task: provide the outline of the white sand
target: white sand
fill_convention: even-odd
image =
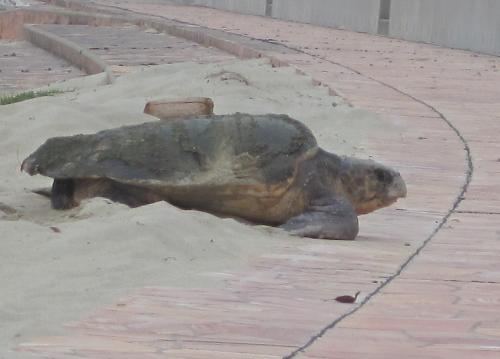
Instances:
[[[217,277],[206,273],[243,269],[251,259],[285,244],[300,244],[311,240],[292,238],[278,230],[262,226],[252,227],[230,219],[221,219],[198,211],[182,211],[164,202],[133,209],[98,198],[86,202],[79,208],[64,212],[51,210],[47,199],[29,192],[33,188],[50,186],[51,180],[41,176],[31,177],[19,171],[21,162],[49,137],[94,132],[101,129],[156,120],[141,113],[147,100],[166,97],[206,96],[214,99],[216,113],[248,112],[253,113],[286,113],[304,122],[315,132],[322,147],[340,154],[359,152],[354,148],[371,130],[388,130],[368,112],[353,109],[328,95],[325,88],[312,86],[308,77],[295,74],[292,68],[273,69],[263,61],[236,62],[228,64],[210,65],[181,64],[162,66],[120,78],[113,85],[99,86],[100,75],[84,79],[72,80],[56,86],[78,89],[55,97],[40,98],[0,108],[0,358],[16,358],[24,354],[8,352],[11,347],[34,336],[58,334],[64,323],[84,317],[86,313],[113,301],[134,289],[150,285],[173,286],[213,286],[219,284]],[[215,75],[222,71],[234,72],[239,75]],[[61,233],[53,232],[51,226],[57,227]]]

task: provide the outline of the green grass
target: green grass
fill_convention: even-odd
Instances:
[[[58,94],[63,93],[63,91],[57,90],[43,90],[41,91],[28,91],[15,94],[11,95],[1,96],[0,99],[0,105],[6,105],[15,103],[35,98],[40,97],[49,96],[53,96]]]

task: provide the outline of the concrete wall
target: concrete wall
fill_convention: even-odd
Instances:
[[[389,28],[389,36],[410,40],[427,42],[447,46],[500,55],[500,0],[392,0],[391,13]]]
[[[370,33],[423,42],[493,54],[500,55],[500,0],[170,0],[180,4],[207,6],[246,14],[265,15],[281,19]]]
[[[175,0],[176,3],[186,5],[195,5],[211,7],[240,13],[258,15],[271,15],[276,18],[332,27],[351,29],[355,31],[376,33],[378,25],[380,6],[380,0],[263,0]]]
[[[339,28],[344,28],[361,32],[377,33],[380,7],[380,0],[273,0],[272,16],[276,18]]]

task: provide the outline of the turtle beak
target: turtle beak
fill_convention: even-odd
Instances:
[[[388,193],[388,197],[392,199],[396,200],[400,198],[405,198],[407,195],[407,190],[405,182],[399,173],[394,177],[393,181],[390,186]]]
[[[28,157],[22,162],[20,170],[25,172],[31,175],[34,175],[39,173],[38,171],[39,167],[35,162],[34,158],[30,157]]]

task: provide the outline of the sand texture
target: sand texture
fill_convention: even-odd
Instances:
[[[296,74],[293,68],[273,68],[264,61],[236,61],[230,63],[206,65],[188,64],[164,65],[121,77],[112,85],[100,85],[100,75],[67,81],[53,86],[73,91],[53,97],[42,98],[0,107],[0,298],[0,358],[14,358],[23,354],[9,352],[9,348],[33,336],[58,334],[64,323],[80,318],[90,311],[138,288],[149,285],[170,286],[216,286],[220,284],[218,277],[208,274],[224,270],[236,271],[263,253],[268,253],[285,242],[302,243],[311,240],[293,238],[278,230],[263,226],[250,226],[232,219],[223,219],[198,211],[184,211],[163,202],[133,209],[99,198],[86,201],[78,208],[67,211],[52,211],[48,199],[30,192],[35,188],[50,186],[51,180],[41,176],[31,177],[19,170],[22,161],[49,137],[95,132],[102,129],[157,120],[141,112],[146,102],[157,98],[204,96],[214,99],[216,114],[240,112],[258,113],[285,113],[307,124],[312,130],[323,148],[341,154],[359,153],[357,147],[371,132],[389,130],[385,124],[368,112],[355,109],[328,95],[327,89],[312,85],[310,78]]]

